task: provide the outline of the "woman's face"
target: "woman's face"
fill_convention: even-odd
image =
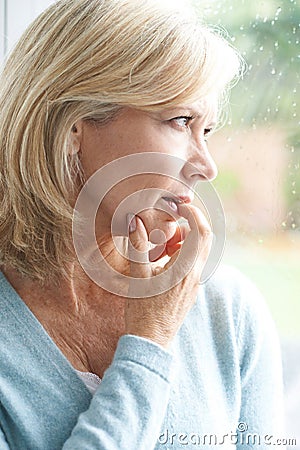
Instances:
[[[118,176],[119,182],[107,192],[100,205],[97,218],[97,229],[100,234],[110,230],[113,215],[118,211],[118,221],[126,223],[126,214],[136,212],[137,202],[140,210],[138,214],[143,221],[151,240],[155,243],[161,243],[161,233],[157,234],[154,230],[161,230],[167,240],[174,234],[176,223],[176,201],[192,202],[193,196],[193,189],[199,180],[213,180],[217,174],[217,168],[207,149],[206,136],[215,125],[217,112],[216,100],[212,98],[194,103],[150,113],[130,108],[124,108],[115,118],[105,125],[98,125],[91,121],[80,121],[77,125],[76,137],[80,142],[80,153],[81,163],[86,179],[109,163],[123,157],[140,153],[147,154],[152,153],[151,158],[146,164],[145,170],[140,168],[141,161],[137,156],[122,160],[122,166]],[[134,176],[124,179],[122,175],[122,167],[126,173],[125,164],[133,165]],[[106,172],[106,178],[117,174],[110,172]],[[164,154],[174,158],[165,158]],[[148,170],[155,173],[143,173]],[[169,199],[173,197],[175,205]],[[157,166],[162,169],[160,174]],[[132,197],[135,192],[140,193]]]

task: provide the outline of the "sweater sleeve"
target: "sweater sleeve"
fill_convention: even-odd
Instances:
[[[3,450],[10,450],[9,447],[9,446],[5,438],[5,436],[1,428],[0,429],[0,449]]]
[[[120,338],[111,366],[105,372],[101,382],[91,402],[88,410],[80,415],[77,423],[70,437],[63,446],[63,450],[83,450],[87,448],[91,450],[120,450],[124,449],[139,450],[149,450],[154,449],[164,418],[169,399],[170,383],[170,371],[172,360],[172,355],[160,346],[146,339],[130,335],[125,335]]]
[[[278,446],[283,450],[284,428],[284,414],[282,368],[280,345],[275,326],[266,306],[263,296],[250,280],[242,275],[243,281],[241,291],[241,309],[239,317],[239,324],[237,333],[240,361],[241,387],[241,404],[240,417],[237,431],[238,441],[237,450],[243,450],[251,448],[265,448]]]

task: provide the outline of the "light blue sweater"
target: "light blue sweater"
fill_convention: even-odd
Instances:
[[[2,274],[0,272],[0,425],[0,449],[23,450],[173,450],[186,448],[257,449],[274,448],[277,439],[284,438],[282,427],[283,416],[281,359],[276,331],[261,295],[252,283],[237,270],[227,266],[220,266],[211,279],[199,289],[197,302],[188,315],[168,351],[146,339],[129,335],[121,336],[112,364],[106,371],[96,393],[92,396],[76,372]]]

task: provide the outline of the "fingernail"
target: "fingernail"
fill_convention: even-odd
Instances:
[[[131,233],[135,231],[136,229],[136,219],[134,214],[130,213],[128,213],[127,216],[127,225],[129,228],[129,232]]]

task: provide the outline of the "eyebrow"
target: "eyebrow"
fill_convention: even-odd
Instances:
[[[205,114],[197,112],[197,111],[191,108],[186,108],[186,112],[187,110],[191,115],[192,117],[200,119],[204,119],[205,115]],[[214,118],[210,121],[208,121],[208,123],[206,126],[206,128],[209,128],[214,129],[217,125],[217,119],[214,119]],[[209,116],[209,113],[207,113],[207,116]]]
[[[176,111],[182,111],[189,114],[195,118],[203,119],[206,115],[209,116],[209,110],[206,114],[200,111],[195,109],[196,108],[190,108],[192,107],[182,105],[177,107],[171,108],[168,110],[169,112]],[[216,126],[217,124],[217,119],[211,119],[213,120],[209,123],[212,128]]]

